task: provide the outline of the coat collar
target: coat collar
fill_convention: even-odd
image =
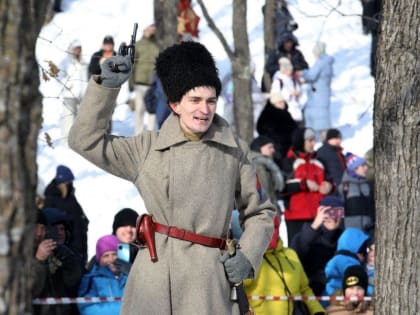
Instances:
[[[179,122],[179,117],[172,113],[170,115],[164,123],[159,131],[156,144],[154,148],[156,150],[163,150],[170,147],[180,143],[189,141],[185,137],[181,129]],[[215,114],[213,121],[210,127],[201,140],[201,141],[206,142],[215,142],[230,147],[239,147],[228,124],[224,119],[219,116],[220,115]]]

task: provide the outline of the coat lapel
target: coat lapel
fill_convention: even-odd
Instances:
[[[160,131],[159,131],[156,143],[153,149],[156,150],[163,150],[180,143],[189,141],[185,137],[180,127],[179,122],[179,118],[172,113],[167,119],[162,126]],[[215,142],[230,147],[239,147],[230,128],[227,122],[222,118],[216,114],[212,124],[202,139],[203,142]]]

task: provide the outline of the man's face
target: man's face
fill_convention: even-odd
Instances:
[[[57,234],[57,244],[59,245],[63,245],[65,243],[66,237],[66,232],[64,224],[63,224],[59,223],[61,224],[56,224],[55,226]]]
[[[78,47],[74,47],[72,51],[73,56],[78,59],[80,58],[82,49],[79,45]]]
[[[323,223],[324,226],[327,230],[332,231],[338,229],[340,225],[341,221],[341,219],[337,219],[329,217],[325,219]]]
[[[264,145],[260,148],[260,153],[265,156],[271,158],[272,158],[275,152],[275,149],[273,143],[268,143]]]
[[[315,143],[315,139],[313,138],[305,140],[304,141],[304,151],[307,153],[313,153],[314,151]]]
[[[292,40],[288,40],[284,42],[283,46],[284,50],[288,52],[292,50],[293,46],[293,44],[294,44]]]
[[[106,44],[103,44],[102,48],[104,49],[102,50],[109,52],[114,50],[114,45],[110,43],[105,43]]]
[[[179,116],[181,126],[183,130],[195,134],[201,134],[206,132],[209,128],[213,120],[217,104],[216,90],[212,87],[197,87],[185,93],[180,102],[170,104],[171,109]]]
[[[340,138],[332,138],[328,140],[328,143],[333,146],[340,147],[342,142],[342,139]]]
[[[129,226],[122,226],[117,228],[115,232],[115,235],[119,241],[119,242],[124,243],[129,243],[134,241],[135,240],[135,236],[136,228],[128,225]]]

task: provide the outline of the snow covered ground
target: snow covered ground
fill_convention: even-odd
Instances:
[[[316,40],[321,40],[327,43],[327,53],[335,57],[331,112],[333,125],[342,131],[344,138],[343,145],[346,150],[362,155],[372,146],[373,140],[372,113],[373,106],[374,80],[370,77],[369,63],[370,37],[362,34],[360,16],[361,6],[359,1],[349,0],[335,1],[341,4],[337,7],[333,0],[289,0],[289,9],[300,26],[295,33],[299,40],[301,49],[309,63],[313,63],[311,49]],[[124,207],[130,207],[141,213],[146,211],[142,199],[132,184],[102,171],[67,148],[61,135],[60,120],[62,105],[60,94],[63,88],[59,83],[53,81],[41,82],[40,89],[44,96],[43,109],[43,123],[38,142],[38,176],[45,185],[54,177],[56,165],[63,164],[69,166],[75,174],[76,195],[90,220],[89,231],[89,256],[93,255],[97,238],[112,231],[111,227],[114,214]],[[63,0],[63,13],[56,14],[51,22],[44,26],[38,39],[36,49],[37,59],[41,66],[46,67],[46,61],[50,60],[58,64],[64,58],[69,42],[77,37],[82,43],[84,60],[88,63],[92,53],[99,49],[104,36],[108,34],[114,36],[117,48],[120,42],[129,40],[134,22],[139,23],[138,40],[145,27],[153,22],[153,0]],[[256,65],[256,78],[261,78],[263,66],[263,20],[261,8],[265,1],[261,0],[248,1],[248,30],[252,58]],[[113,133],[128,136],[134,134],[134,125],[133,114],[125,103],[128,97],[128,86],[123,86],[113,118]],[[228,58],[222,46],[202,17],[200,24],[200,41],[208,47],[216,59],[221,77],[230,70]],[[231,23],[232,19],[231,1],[208,1],[204,1],[211,15],[230,43],[232,43]],[[45,132],[49,134],[53,141],[53,148],[47,145],[44,136]],[[201,17],[201,9],[197,4],[194,8]]]

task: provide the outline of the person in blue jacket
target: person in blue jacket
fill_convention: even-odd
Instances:
[[[317,42],[313,49],[313,53],[316,59],[315,63],[309,69],[301,71],[300,73],[305,83],[309,84],[308,99],[304,113],[305,126],[313,128],[319,134],[322,141],[326,140],[325,139],[327,129],[331,128],[330,111],[331,83],[333,75],[333,68],[334,58],[325,53],[326,47],[325,43],[321,42]]]
[[[83,276],[79,289],[78,295],[81,297],[122,297],[127,278],[127,275],[118,271],[118,270],[114,264],[117,259],[118,239],[113,235],[106,235],[98,239],[96,246],[96,261],[93,265],[90,271]],[[77,304],[81,315],[94,315],[98,314],[105,315],[117,315],[120,313],[121,303],[119,300],[114,302],[94,303],[83,303]]]
[[[354,265],[363,265],[366,256],[368,243],[369,243],[369,236],[359,229],[355,228],[346,228],[338,240],[337,251],[335,255],[327,264],[325,268],[326,280],[327,278],[326,287],[326,294],[331,295],[341,288],[345,271],[347,267]],[[368,286],[367,294],[372,296],[373,290],[372,286]]]

